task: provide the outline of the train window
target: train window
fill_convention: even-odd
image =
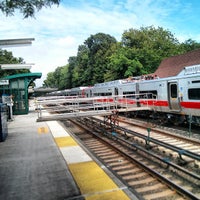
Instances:
[[[152,90],[150,91],[140,91],[140,98],[149,99],[156,99],[157,97],[157,90]]]
[[[192,81],[192,83],[200,83],[200,80],[194,80],[196,81]]]
[[[101,96],[112,96],[112,93],[108,92],[106,93],[101,93]]]
[[[108,93],[110,92],[106,93],[94,93],[94,96],[112,96],[112,93]]]
[[[130,91],[132,92],[123,92],[123,95],[134,94],[136,93],[134,92]]]
[[[189,89],[188,92],[188,98],[192,100],[200,100],[200,88],[192,88],[194,89]]]
[[[134,100],[135,96],[135,92],[131,91],[132,92],[128,91],[130,92],[123,92],[124,98],[126,97],[124,96],[128,96],[129,98],[133,98]]]
[[[99,96],[99,94],[97,93],[93,93],[94,96]]]
[[[173,98],[177,98],[177,84],[171,84],[171,97]]]

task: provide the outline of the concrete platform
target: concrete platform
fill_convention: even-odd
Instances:
[[[110,173],[106,171],[105,166],[101,166],[92,159],[91,155],[88,154],[63,127],[58,121],[36,122],[37,116],[34,107],[31,107],[29,115],[19,115],[14,117],[14,121],[8,123],[8,136],[5,142],[0,143],[0,199],[5,200],[76,200],[128,200],[130,199],[135,200],[137,199],[127,188],[113,180],[114,177],[107,175]]]
[[[81,195],[79,190],[70,172],[62,155],[56,145],[50,131],[45,123],[36,123],[37,114],[33,111],[26,115],[19,115],[14,117],[14,121],[8,123],[8,136],[6,140],[0,143],[0,200],[59,200],[72,199],[81,200],[85,199]]]

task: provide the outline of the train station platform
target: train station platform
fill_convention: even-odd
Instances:
[[[36,122],[37,116],[34,105],[32,104],[29,109],[30,111],[28,115],[20,115],[14,116],[14,120],[8,123],[8,135],[6,140],[0,143],[0,199],[5,200],[47,200],[105,200],[119,200],[137,199],[119,180],[115,180],[116,177],[110,176],[108,170],[103,166],[94,160],[84,149],[66,130],[58,121]]]

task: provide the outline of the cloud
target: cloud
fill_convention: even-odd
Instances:
[[[22,15],[17,13],[12,17],[7,17],[0,15],[1,19],[0,24],[1,28],[0,35],[0,39],[23,38],[35,38],[31,47],[10,48],[10,49],[16,57],[22,57],[26,62],[35,63],[35,66],[30,70],[33,72],[42,72],[43,76],[41,80],[37,81],[39,87],[45,78],[48,72],[54,71],[56,67],[66,65],[69,57],[76,55],[78,48],[91,34],[95,34],[101,32],[108,34],[115,37],[119,42],[124,31],[130,28],[139,28],[142,26],[149,26],[151,25],[163,27],[178,33],[180,38],[188,36],[187,30],[182,34],[176,28],[177,25],[173,22],[178,20],[177,18],[173,18],[175,12],[176,16],[178,12],[190,13],[189,8],[190,8],[189,4],[180,4],[181,0],[170,1],[162,0],[158,1],[152,0],[145,0],[141,1],[133,0],[102,0],[90,1],[76,0],[65,3],[61,2],[60,7],[54,6],[50,8],[45,8],[36,14],[36,19],[29,18],[24,20]]]
[[[112,13],[106,13],[100,9],[94,8],[93,9],[89,8],[85,10],[74,8],[67,8],[62,6],[58,7],[52,7],[52,9],[45,9],[36,15],[37,19],[22,19],[20,15],[8,18],[2,16],[3,19],[0,23],[3,28],[0,33],[8,33],[1,37],[2,39],[11,38],[36,38],[31,47],[7,48],[17,57],[23,57],[27,63],[36,63],[31,70],[33,72],[42,72],[43,74],[42,81],[36,81],[41,83],[46,77],[46,74],[51,71],[54,71],[57,66],[62,66],[66,64],[70,56],[76,55],[78,46],[82,44],[91,34],[95,34],[99,32],[114,34],[120,39],[123,30],[127,27],[131,27],[131,23],[121,17],[119,13],[116,12]]]

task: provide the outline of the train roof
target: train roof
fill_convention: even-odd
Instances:
[[[184,54],[179,55],[170,57],[163,60],[158,68],[155,72],[154,74],[161,78],[171,77],[172,76],[176,76],[180,74],[185,68],[193,66],[200,65],[200,49],[196,49],[198,50],[191,51]]]
[[[71,91],[77,91],[84,90],[90,87],[88,86],[79,86],[81,87],[72,88]]]
[[[115,81],[111,81],[102,83],[98,83],[93,86],[95,87],[99,87],[110,86],[115,85],[122,84],[124,80],[113,80]]]

